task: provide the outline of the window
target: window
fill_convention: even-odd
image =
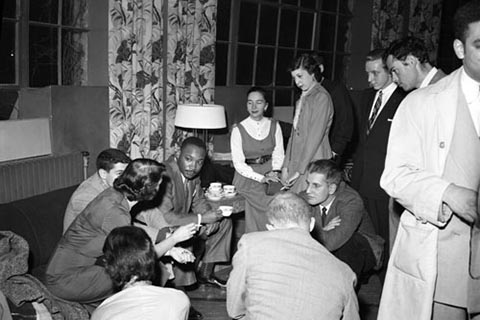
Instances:
[[[86,18],[87,7],[86,0],[4,0],[2,19],[0,57],[0,87],[40,87],[50,85],[83,85],[86,81],[86,37],[88,32]]]
[[[277,106],[291,106],[294,102],[294,96],[292,79],[287,69],[293,59],[300,53],[314,50],[322,55],[325,61],[325,76],[334,79],[342,79],[350,57],[348,36],[353,0],[218,0],[217,5],[216,75],[216,86],[247,86],[258,85],[270,89],[272,96],[267,99]]]

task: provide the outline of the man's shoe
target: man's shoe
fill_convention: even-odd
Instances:
[[[207,278],[197,276],[197,280],[199,284],[203,284],[216,286],[222,288],[226,288],[226,285],[227,281],[225,280],[220,279],[214,276],[211,276]]]
[[[201,320],[203,319],[203,315],[198,311],[191,306],[190,308],[188,320]]]

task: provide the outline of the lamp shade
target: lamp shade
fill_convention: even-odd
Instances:
[[[201,129],[218,129],[226,127],[225,111],[224,106],[212,104],[205,104],[201,105],[197,104],[185,104],[183,105],[178,105],[177,108],[175,120],[175,126],[186,128]]]

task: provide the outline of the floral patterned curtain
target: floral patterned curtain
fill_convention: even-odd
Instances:
[[[434,57],[437,54],[440,28],[442,5],[442,0],[373,0],[372,48],[386,48],[394,40],[407,36],[412,35],[424,40],[428,50]]]
[[[216,0],[109,0],[110,7],[109,22],[109,64],[110,146],[125,150],[132,158],[146,157],[162,161],[175,152],[186,134],[173,126],[177,104],[188,102],[212,102],[214,90],[214,63],[216,24]]]

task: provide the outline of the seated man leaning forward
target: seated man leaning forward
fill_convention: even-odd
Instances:
[[[135,226],[124,226],[113,229],[107,237],[103,248],[106,264],[105,269],[118,292],[104,301],[92,314],[91,320],[103,320],[158,319],[160,314],[163,320],[187,320],[190,303],[188,297],[182,291],[170,288],[159,287],[151,284],[156,279],[155,268],[156,255],[154,246],[146,232]]]
[[[131,160],[125,153],[117,149],[105,149],[97,156],[96,163],[97,171],[86,180],[82,182],[72,195],[70,199],[64,216],[63,233],[65,233],[68,228],[75,219],[96,196],[106,189],[113,186],[114,181],[124,170]]]
[[[373,225],[368,214],[365,209],[362,199],[359,194],[342,180],[341,173],[333,162],[328,160],[317,160],[310,163],[307,169],[307,188],[302,195],[314,209],[314,215],[316,222],[312,235],[316,239],[338,258],[350,266],[360,280],[376,267],[381,265],[384,240],[374,233]]]
[[[205,197],[200,184],[199,174],[206,155],[206,148],[204,143],[201,139],[194,137],[189,137],[182,143],[179,157],[170,157],[165,163],[168,181],[158,207],[140,212],[136,218],[140,223],[144,223],[148,226],[158,229],[181,226],[194,222],[199,225],[204,224],[200,229],[196,237],[192,239],[194,247],[204,247],[203,257],[197,257],[201,262],[198,278],[199,282],[212,284],[224,287],[225,282],[213,276],[215,263],[230,261],[230,250],[232,234],[232,224],[230,219],[224,219],[220,210],[213,210]],[[173,282],[177,286],[186,286],[195,283],[193,264],[183,265],[174,264],[174,270],[175,278]]]
[[[337,259],[320,244],[311,237],[310,232],[314,228],[315,220],[312,216],[312,209],[302,198],[292,193],[278,193],[270,202],[266,213],[268,222],[266,231],[245,234],[240,240],[237,251],[233,259],[233,268],[227,284],[227,310],[230,317],[237,319],[342,319],[346,320],[359,319],[357,298],[354,290],[355,276],[348,266]]]

